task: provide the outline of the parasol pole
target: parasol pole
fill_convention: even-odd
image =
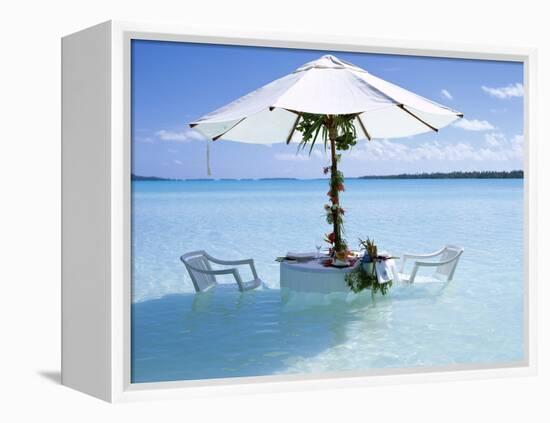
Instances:
[[[335,205],[339,207],[332,208],[333,226],[333,230],[335,238],[334,247],[335,245],[335,252],[343,251],[344,247],[342,241],[341,225],[339,215],[340,211],[339,204],[339,195],[337,175],[338,171],[337,163],[338,161],[335,142],[337,135],[337,129],[336,124],[332,116],[327,116],[326,121],[326,127],[327,125],[331,149],[331,173],[330,192],[332,205]]]

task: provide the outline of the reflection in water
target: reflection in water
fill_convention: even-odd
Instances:
[[[132,343],[133,354],[132,367],[133,382],[179,380],[276,374],[353,368],[353,361],[347,364],[339,359],[340,365],[332,359],[323,359],[321,369],[310,368],[316,361],[311,359],[328,351],[351,350],[361,338],[389,332],[396,319],[391,310],[394,302],[439,301],[444,295],[446,284],[432,288],[420,287],[396,287],[392,296],[372,298],[369,292],[364,292],[351,302],[334,302],[329,305],[310,304],[304,307],[295,307],[282,301],[280,290],[262,289],[241,293],[232,285],[222,285],[208,292],[199,294],[176,294],[132,305],[133,326]],[[381,366],[386,359],[397,360],[397,351],[386,351],[376,359]]]
[[[209,292],[200,294],[176,294],[134,305],[132,310],[133,320],[133,382],[169,380],[261,375],[282,372],[287,368],[289,359],[313,357],[325,349],[347,342],[346,326],[370,302],[370,296],[366,295],[354,304],[338,304],[330,306],[313,306],[303,309],[288,308],[282,303],[279,290],[262,289],[241,294],[234,287],[222,285]]]

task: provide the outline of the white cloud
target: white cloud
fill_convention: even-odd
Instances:
[[[448,161],[452,162],[461,161],[505,161],[519,159],[523,157],[522,135],[517,135],[509,139],[505,135],[498,133],[492,133],[485,136],[486,143],[479,143],[461,142],[450,144],[442,143],[438,141],[425,142],[419,145],[408,145],[402,142],[382,140],[364,143],[347,154],[350,159],[370,161],[416,162],[423,161]]]
[[[318,149],[314,149],[312,152],[312,156],[319,159],[323,159],[327,158],[326,153],[322,152],[322,150]]]
[[[137,137],[133,138],[136,140],[134,141],[145,143],[153,143],[154,141],[154,139],[150,137],[135,136]]]
[[[182,165],[183,163],[179,160],[173,160],[173,163],[177,165]]]
[[[470,120],[463,118],[456,121],[453,126],[466,130],[471,131],[478,131],[493,130],[496,128],[492,124],[485,120],[478,120],[476,119]]]
[[[175,131],[165,130],[160,130],[155,133],[156,137],[163,141],[186,142],[196,140],[203,140],[206,138],[202,134],[194,130],[187,130],[179,132]]]
[[[512,143],[515,144],[522,145],[524,140],[524,136],[522,135],[515,135],[511,140]]]
[[[513,149],[517,147],[522,148],[524,138],[523,135],[516,135],[509,139],[505,135],[501,133],[489,133],[485,135],[485,140],[488,145],[495,148],[497,147],[506,148],[511,148]]]
[[[440,93],[443,98],[445,98],[449,100],[453,100],[453,97],[450,92],[446,89],[442,89]]]
[[[485,135],[485,140],[488,145],[492,147],[497,147],[502,145],[506,140],[504,134],[500,133],[490,133]]]
[[[283,152],[274,154],[274,159],[282,161],[293,161],[297,162],[315,160],[327,160],[327,156],[323,149],[317,146],[312,150],[311,155],[309,152],[309,147],[300,150],[295,152]]]
[[[481,87],[482,90],[492,96],[501,99],[506,99],[514,97],[524,97],[524,89],[523,84],[519,83],[515,83],[504,87],[495,88],[484,86]]]
[[[274,156],[276,160],[287,161],[305,161],[309,160],[309,156],[306,154],[283,153],[278,153],[274,155]]]

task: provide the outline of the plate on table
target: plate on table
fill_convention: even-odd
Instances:
[[[300,262],[309,261],[315,258],[316,257],[316,253],[300,253],[288,252],[286,255],[286,259],[289,260],[295,260]]]
[[[346,268],[351,266],[352,265],[348,263],[346,264],[337,264],[333,263],[329,266],[337,268]]]

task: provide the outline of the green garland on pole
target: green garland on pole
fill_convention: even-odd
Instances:
[[[324,174],[330,173],[328,196],[330,200],[330,204],[325,204],[326,220],[329,225],[333,225],[333,232],[326,235],[325,241],[332,246],[331,253],[340,260],[345,260],[349,254],[348,246],[343,236],[343,218],[345,211],[340,203],[339,194],[345,190],[343,173],[336,167],[342,156],[336,151],[347,151],[357,144],[357,135],[353,121],[358,115],[354,114],[336,115],[326,115],[302,113],[296,126],[296,130],[302,133],[302,139],[298,147],[304,150],[309,143],[309,153],[310,155],[320,134],[326,152],[330,142],[331,156],[331,166],[323,168]],[[370,289],[373,295],[379,290],[384,296],[393,283],[378,284],[375,262],[380,259],[377,254],[377,248],[373,241],[368,239],[364,241],[359,239],[361,247],[370,258],[370,263],[365,264],[361,262],[350,272],[345,277],[346,282],[353,292],[358,293],[365,289]]]
[[[310,155],[320,134],[326,151],[330,142],[332,166],[324,168],[324,174],[330,173],[328,196],[331,204],[324,204],[327,223],[333,226],[333,232],[326,235],[326,241],[332,245],[331,251],[337,259],[344,260],[349,256],[348,246],[343,236],[343,218],[345,211],[340,203],[339,193],[345,190],[343,173],[337,167],[341,155],[336,152],[348,150],[356,144],[357,140],[356,130],[353,121],[356,116],[355,114],[339,115],[324,115],[304,113],[300,115],[299,122],[296,126],[296,130],[302,133],[302,139],[298,148],[304,150],[309,143],[309,153]]]

